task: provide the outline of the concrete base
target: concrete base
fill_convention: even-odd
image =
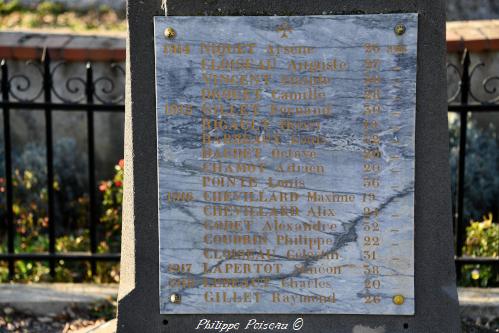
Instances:
[[[96,327],[91,328],[87,328],[73,332],[76,333],[116,333],[117,322],[116,318],[112,320],[107,322]]]
[[[458,293],[459,293],[460,311],[461,318],[485,318],[488,320],[492,320],[499,317],[499,288],[486,289],[474,288],[459,288]]]
[[[60,313],[69,307],[87,308],[95,305],[96,303],[114,301],[116,297],[118,286],[113,285],[80,284],[58,283],[52,284],[0,284],[0,308],[10,307],[19,311],[36,315],[47,315]]]

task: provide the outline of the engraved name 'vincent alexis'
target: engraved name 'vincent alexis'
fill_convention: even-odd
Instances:
[[[416,104],[417,14],[385,14],[379,15],[280,17],[155,17],[155,29],[160,255],[160,309],[163,314],[257,313],[414,314],[414,143]],[[403,34],[393,30],[399,24],[404,24]],[[173,29],[176,33],[165,36],[166,29]]]

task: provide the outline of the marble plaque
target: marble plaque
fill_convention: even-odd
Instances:
[[[265,17],[155,17],[155,29],[160,255],[160,310],[162,314],[257,313],[280,313],[414,315],[414,188],[417,32],[418,14],[369,15]]]

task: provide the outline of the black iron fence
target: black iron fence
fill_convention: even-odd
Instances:
[[[117,98],[109,98],[115,89],[115,83],[111,78],[103,76],[94,78],[94,65],[90,62],[86,64],[86,75],[82,77],[69,77],[64,84],[72,98],[65,97],[56,88],[54,82],[55,73],[63,67],[64,62],[51,62],[50,53],[46,49],[40,62],[28,62],[25,66],[32,66],[38,75],[37,80],[41,81],[40,89],[33,93],[34,79],[23,73],[10,74],[7,61],[3,60],[1,64],[1,98],[0,107],[3,112],[3,125],[5,152],[5,169],[6,221],[0,224],[0,229],[7,228],[7,253],[0,253],[0,261],[8,261],[9,279],[14,279],[15,269],[15,260],[49,261],[50,276],[55,277],[55,269],[58,260],[75,261],[90,261],[92,275],[96,274],[97,261],[119,261],[120,253],[97,254],[97,239],[98,207],[96,191],[97,185],[95,174],[95,147],[94,112],[124,112],[124,92],[120,92]],[[54,185],[54,163],[53,126],[52,111],[82,111],[86,112],[87,128],[89,196],[88,226],[90,241],[90,253],[56,253],[56,232],[54,214],[55,208]],[[48,217],[48,252],[42,253],[19,253],[15,251],[16,227],[14,223],[13,200],[13,178],[11,128],[10,114],[14,110],[25,110],[40,111],[44,113],[45,123]],[[112,69],[123,74],[124,80],[124,69],[116,64],[111,64]],[[30,96],[26,97],[21,94],[31,90]]]
[[[5,60],[1,62],[1,96],[0,107],[3,112],[3,121],[5,153],[5,185],[6,205],[5,220],[0,225],[0,230],[6,228],[7,248],[6,253],[0,253],[0,261],[7,261],[10,279],[14,278],[15,262],[20,260],[49,261],[50,275],[55,277],[55,269],[58,260],[86,261],[91,263],[92,275],[96,274],[96,263],[103,261],[119,261],[120,253],[97,254],[97,227],[99,212],[96,194],[97,184],[95,177],[95,147],[94,112],[124,112],[123,93],[117,98],[110,100],[104,97],[116,88],[112,80],[106,77],[94,78],[94,64],[86,63],[86,75],[82,77],[71,77],[66,82],[67,91],[74,93],[81,92],[80,97],[73,99],[64,98],[56,89],[54,83],[54,74],[64,63],[50,61],[49,52],[45,52],[41,62],[29,63],[38,71],[41,88],[31,98],[24,98],[18,94],[32,87],[32,79],[22,73],[9,74],[9,65]],[[89,193],[88,227],[90,240],[90,251],[86,253],[60,253],[56,251],[56,236],[54,218],[54,186],[47,186],[48,202],[48,229],[49,241],[48,252],[40,253],[19,253],[15,251],[16,229],[13,210],[13,178],[11,128],[10,114],[14,110],[24,109],[44,112],[45,122],[47,184],[54,184],[54,161],[52,119],[52,111],[86,111],[87,128]],[[449,112],[458,114],[460,121],[459,152],[455,204],[454,229],[456,237],[456,264],[459,273],[462,264],[486,264],[499,265],[499,257],[465,257],[462,252],[465,236],[465,228],[468,222],[464,219],[464,181],[465,177],[468,115],[475,112],[499,112],[499,96],[494,85],[499,82],[499,76],[487,76],[482,81],[481,88],[486,95],[493,96],[488,99],[478,97],[471,82],[478,69],[485,66],[481,63],[471,65],[470,53],[464,52],[461,64],[448,64],[448,74],[454,77],[456,89],[449,100]],[[120,66],[112,64],[113,69],[121,72],[124,79],[124,70]],[[96,89],[102,83],[106,84],[105,88]]]
[[[479,70],[485,68],[483,61],[472,64],[470,52],[464,50],[460,64],[447,63],[449,85],[454,82],[455,89],[451,94],[448,101],[449,105],[448,109],[450,113],[456,113],[459,119],[459,135],[458,148],[459,154],[457,162],[456,188],[454,202],[454,227],[456,258],[456,266],[458,277],[461,275],[461,267],[466,264],[489,264],[499,268],[499,257],[472,257],[463,255],[463,247],[465,243],[466,232],[466,228],[469,222],[465,218],[464,209],[465,203],[464,201],[466,193],[464,183],[465,185],[468,138],[468,127],[470,114],[477,113],[495,113],[499,112],[499,92],[497,89],[499,81],[499,75],[493,75],[487,74],[487,71],[482,71],[480,79],[478,76]]]

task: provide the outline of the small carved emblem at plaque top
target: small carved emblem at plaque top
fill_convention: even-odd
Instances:
[[[285,22],[283,23],[277,27],[276,31],[280,33],[281,33],[281,38],[288,38],[288,34],[289,34],[293,31],[292,27],[287,23],[289,22]]]

